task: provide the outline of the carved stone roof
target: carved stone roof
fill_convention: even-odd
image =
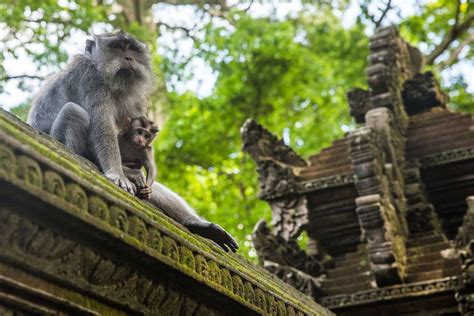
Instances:
[[[150,205],[126,193],[111,183],[88,162],[69,153],[64,147],[26,125],[0,109],[0,313],[9,311],[46,314],[59,312],[74,315],[127,315],[131,314],[170,315],[192,314],[197,315],[263,314],[274,315],[332,315],[329,311],[262,269],[251,264],[237,255],[227,254],[211,242],[192,234]]]
[[[419,51],[405,42],[393,26],[377,30],[370,40],[369,66],[366,70],[368,90],[356,89],[348,93],[350,112],[359,125],[342,138],[308,159],[308,165],[285,164],[285,172],[277,173],[263,164],[259,157],[253,156],[259,167],[261,187],[266,192],[260,196],[271,205],[274,230],[266,234],[283,241],[279,248],[272,244],[273,258],[280,256],[287,257],[303,251],[291,242],[304,230],[309,239],[306,251],[310,256],[309,262],[318,261],[325,269],[309,276],[293,272],[290,277],[283,273],[295,268],[290,259],[264,263],[275,274],[341,315],[368,315],[385,313],[389,315],[412,315],[466,312],[474,314],[474,235],[472,227],[474,220],[474,202],[469,208],[465,200],[474,201],[474,116],[466,113],[456,113],[445,108],[449,98],[443,93],[431,72],[421,73],[422,59]],[[258,255],[270,262],[272,257],[267,257],[271,237],[265,237],[257,231],[253,236]],[[264,159],[272,161],[273,165],[282,165],[278,156],[267,155]],[[296,154],[290,147],[280,144],[280,150]]]

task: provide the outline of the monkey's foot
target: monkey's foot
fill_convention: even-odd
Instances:
[[[132,194],[135,194],[133,185],[128,178],[124,176],[126,175],[111,172],[107,172],[104,176],[120,187],[126,191]]]
[[[139,192],[144,188],[146,187],[145,179],[141,170],[137,169],[133,169],[126,167],[123,166],[123,172],[126,177],[134,184],[136,188],[135,192]]]
[[[234,252],[239,248],[237,243],[230,234],[226,232],[223,228],[218,225],[213,223],[206,222],[204,223],[191,224],[185,225],[191,232],[206,238],[212,240],[216,243],[227,252],[230,250]]]

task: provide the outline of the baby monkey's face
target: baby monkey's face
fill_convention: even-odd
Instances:
[[[153,122],[149,120],[144,117],[135,118],[130,120],[128,130],[128,135],[129,139],[133,145],[141,149],[148,147],[152,142],[156,136],[158,132],[158,128],[154,124]]]
[[[133,130],[132,131],[131,140],[137,147],[144,148],[148,146],[149,146],[156,136],[156,132],[154,133],[152,132],[148,129],[141,127],[137,127]]]

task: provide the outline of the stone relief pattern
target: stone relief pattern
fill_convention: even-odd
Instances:
[[[132,268],[109,259],[100,254],[50,231],[8,210],[0,209],[0,244],[2,248],[2,255],[24,262],[73,285],[87,289],[99,295],[115,301],[120,304],[124,304],[136,311],[151,314],[159,313],[168,315],[191,314],[200,311],[207,315],[217,315],[221,314],[172,288],[167,285],[153,281]]]
[[[297,192],[300,193],[305,193],[317,190],[325,189],[349,184],[354,183],[354,177],[352,173],[348,174],[344,174],[321,178],[310,181],[302,182],[298,183]]]
[[[305,196],[295,195],[283,198],[269,201],[272,212],[272,217],[271,226],[272,224],[274,234],[281,237],[285,240],[296,239],[305,228],[308,223],[308,216],[307,201]]]
[[[446,151],[439,154],[424,157],[419,160],[420,164],[421,164],[421,168],[427,168],[453,162],[465,160],[474,158],[474,148],[466,148],[464,149],[458,149],[450,151]]]
[[[298,245],[295,239],[286,240],[280,236],[272,234],[271,230],[267,225],[265,220],[260,220],[257,224],[252,235],[252,241],[257,252],[258,258],[265,269],[274,274],[287,283],[316,300],[322,293],[320,281],[325,271],[323,267],[315,256],[308,256]]]
[[[367,291],[363,291],[352,294],[345,294],[327,297],[323,297],[320,301],[322,305],[328,308],[333,308],[341,306],[347,306],[375,302],[379,302],[382,300],[388,300],[407,297],[407,295],[419,293],[425,293],[430,292],[434,293],[438,292],[451,291],[455,289],[459,286],[459,281],[456,276],[441,280],[431,281],[408,284],[390,288],[369,290]]]
[[[44,194],[52,195],[66,202],[80,213],[88,214],[125,235],[136,239],[146,245],[147,250],[152,252],[155,257],[192,275],[197,275],[214,288],[227,295],[234,297],[262,313],[272,315],[303,315],[304,311],[284,302],[241,276],[196,252],[159,230],[154,223],[137,216],[130,211],[89,192],[82,186],[77,183],[66,180],[58,173],[45,167],[43,169],[37,161],[28,156],[18,153],[6,145],[0,144],[0,177],[15,182],[44,191]],[[83,260],[74,264],[48,265],[54,268],[53,275],[75,276],[82,278],[88,287],[99,286],[103,292],[124,301],[129,301],[133,298],[134,304],[150,310],[154,308],[177,308],[191,303],[177,292],[170,296],[162,285],[153,285],[152,281],[143,278],[136,272],[102,257],[56,235],[52,235],[34,224],[10,214],[3,213],[2,217],[1,242],[9,241],[15,243],[14,248],[31,258],[61,262],[65,260]],[[34,236],[35,238],[27,241],[19,236]],[[140,287],[140,293],[136,285],[140,282],[145,284]],[[27,230],[29,234],[22,234],[21,230]],[[18,238],[5,238],[14,235]],[[66,267],[75,266],[75,270]],[[109,281],[113,284],[101,284]],[[67,270],[60,271],[61,267]]]
[[[307,166],[306,161],[300,157],[288,146],[284,144],[283,140],[279,139],[258,123],[251,119],[248,119],[241,128],[241,135],[244,143],[243,150],[249,153],[256,162],[259,175],[260,189],[259,197],[269,202],[272,209],[272,224],[274,228],[273,233],[287,240],[293,238],[297,238],[308,223],[306,200],[305,196],[299,194],[300,189],[294,173],[295,169]]]
[[[270,159],[259,159],[257,162],[257,170],[259,174],[259,180],[260,184],[259,197],[264,200],[271,200],[295,193],[297,189],[297,183],[292,168]]]

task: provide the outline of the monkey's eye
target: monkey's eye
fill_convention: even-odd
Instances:
[[[136,132],[140,135],[144,134],[142,133],[144,132],[140,129]]]
[[[150,137],[149,133],[148,135],[147,133],[145,136],[146,139],[149,139]]]
[[[129,50],[137,52],[139,51],[139,49],[137,45],[132,44],[129,48]]]

